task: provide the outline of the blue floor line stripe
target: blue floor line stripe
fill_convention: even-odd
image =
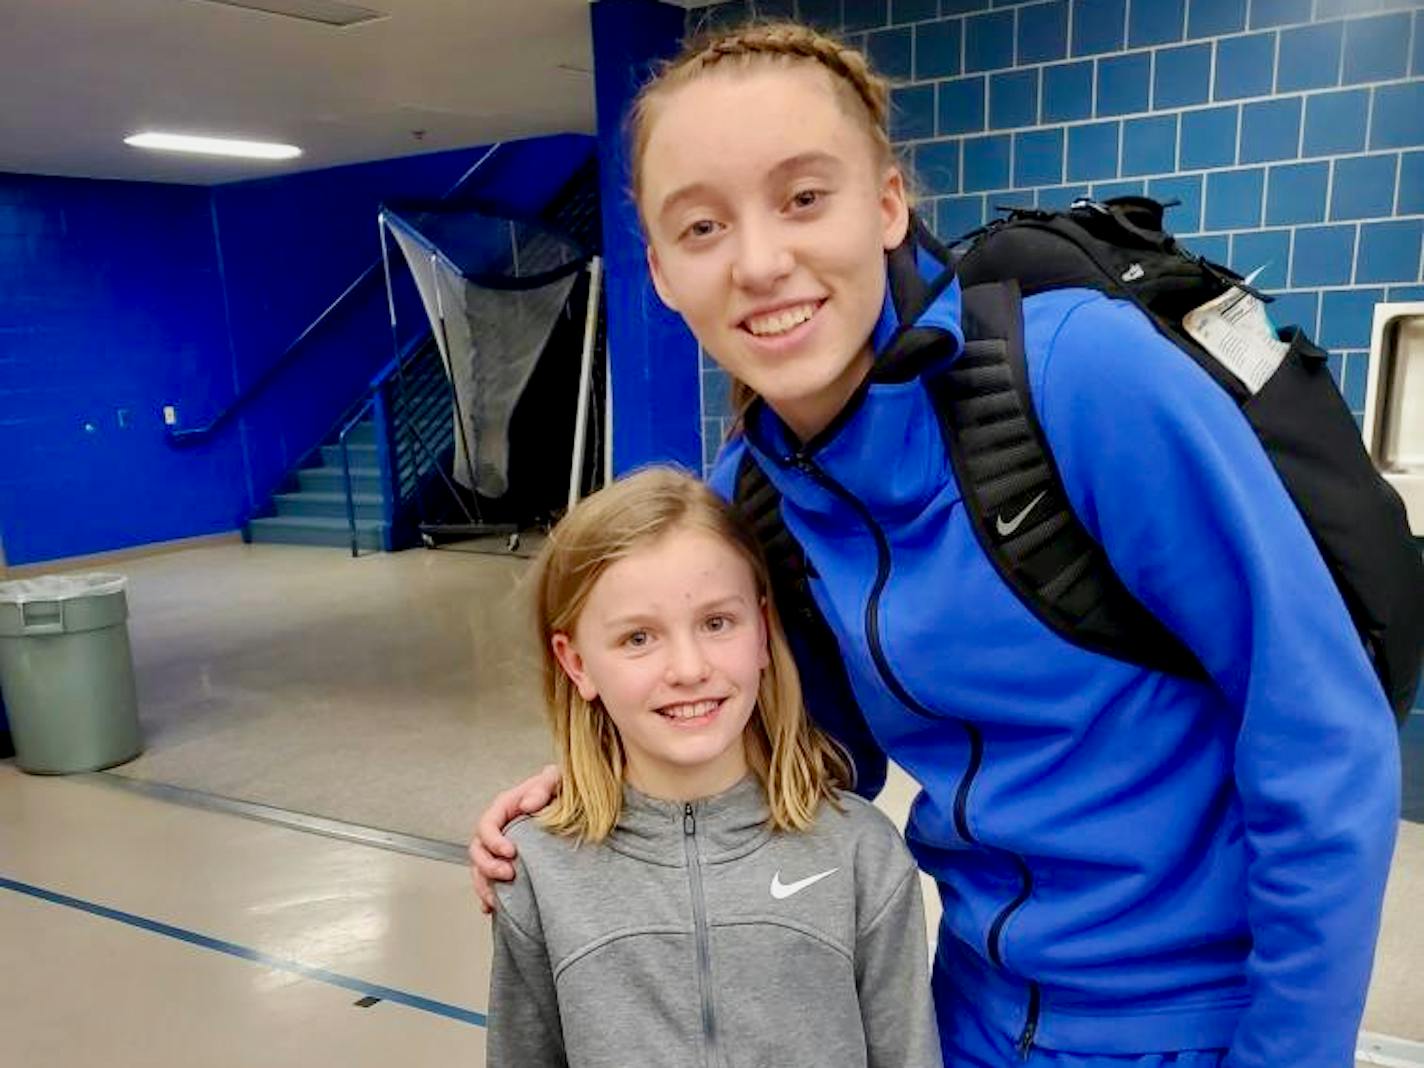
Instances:
[[[486,1026],[486,1015],[475,1011],[278,957],[257,950],[143,917],[0,876],[0,888],[118,922],[194,945],[359,993],[481,1027]]]

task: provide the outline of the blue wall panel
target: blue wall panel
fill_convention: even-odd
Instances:
[[[1161,49],[1156,52],[1153,106],[1157,109],[1188,106],[1210,100],[1211,70],[1213,59],[1213,50],[1211,44],[1195,44],[1177,48]]]
[[[990,105],[989,124],[992,129],[1001,129],[1035,125],[1038,121],[1039,75],[1036,69],[991,75],[989,81]]]
[[[887,77],[897,79],[909,79],[913,72],[914,35],[911,27],[898,27],[874,32],[867,35],[867,50],[872,64]]]
[[[1068,13],[1069,5],[1067,0],[1056,0],[1048,3],[1032,4],[1021,9],[1018,16],[1017,60],[1019,64],[1047,62],[1064,58],[1067,53]]]
[[[960,20],[925,23],[914,27],[915,47],[915,77],[920,80],[955,76],[961,73],[963,24]]]
[[[1178,142],[1178,120],[1176,114],[1129,120],[1123,128],[1122,169],[1124,174],[1147,174],[1167,172],[1176,169],[1176,154]]]
[[[1116,51],[1122,47],[1124,38],[1124,19],[1126,8],[1126,0],[1074,0],[1072,15],[1072,54],[1077,55],[1092,55]]]
[[[937,130],[940,135],[980,132],[985,129],[986,117],[986,80],[981,75],[943,82],[938,84],[937,115]]]
[[[688,12],[650,0],[601,0],[590,7],[595,65],[596,108],[599,133],[601,205],[606,269],[607,335],[614,401],[613,438],[614,466],[619,473],[653,461],[674,461],[695,470],[703,460],[709,428],[702,426],[701,385],[697,344],[680,320],[662,304],[651,284],[636,210],[628,194],[630,183],[624,120],[628,108],[655,61],[677,50]],[[838,24],[838,3],[823,8],[821,16]],[[712,420],[720,433],[720,412]],[[931,102],[930,131],[934,121]]]
[[[1130,9],[1128,31],[1128,47],[1138,48],[1175,42],[1182,39],[1184,31],[1185,0],[1160,0],[1155,3],[1133,3]]]
[[[1097,112],[1099,116],[1131,114],[1146,111],[1149,105],[1151,69],[1150,53],[1140,52],[1121,56],[1105,58],[1098,61]]]
[[[1016,13],[1012,11],[1003,11],[973,16],[966,20],[964,42],[964,67],[966,71],[989,71],[1013,66],[1015,46],[1014,30]]]
[[[1265,221],[1267,225],[1274,226],[1321,222],[1325,220],[1330,171],[1329,163],[1322,161],[1271,167]]]
[[[1321,88],[1336,85],[1342,47],[1343,23],[1333,22],[1316,25],[1300,26],[1282,31],[1280,38],[1280,64],[1276,89],[1281,92]]]
[[[1044,69],[1043,80],[1043,122],[1060,122],[1090,118],[1093,113],[1094,64],[1090,61],[1053,65]]]
[[[1245,104],[1242,108],[1239,163],[1252,163],[1292,159],[1297,157],[1300,138],[1302,105],[1300,97],[1286,97]]]
[[[1272,32],[1252,35],[1224,38],[1217,43],[1215,76],[1213,96],[1217,101],[1267,95],[1273,87],[1275,36]]]
[[[1189,0],[1188,36],[1194,38],[1207,37],[1238,32],[1246,27],[1246,0]]]
[[[1236,104],[1231,106],[1198,109],[1184,112],[1181,117],[1181,166],[1185,169],[1197,169],[1233,165],[1236,161],[1236,150],[1240,109]]]

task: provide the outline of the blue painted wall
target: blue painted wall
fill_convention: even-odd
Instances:
[[[982,224],[999,204],[1066,205],[1074,196],[1140,193],[1184,202],[1168,213],[1168,223],[1191,247],[1244,272],[1266,264],[1261,283],[1280,298],[1271,308],[1276,321],[1300,323],[1332,352],[1332,366],[1352,411],[1363,410],[1371,310],[1375,301],[1424,298],[1424,13],[1418,0],[1049,0],[782,0],[722,5],[696,17],[728,21],[748,13],[793,14],[846,35],[868,51],[881,71],[896,80],[894,138],[919,177],[923,212],[946,239]],[[728,418],[721,374],[704,369],[704,434],[710,450]]]
[[[380,253],[375,215],[382,199],[441,197],[485,152],[478,147],[211,188],[0,175],[0,541],[8,564],[21,564],[234,529],[265,501],[290,466],[317,442],[392,354],[383,287],[378,277],[303,344],[299,359],[222,431],[200,446],[174,449],[162,424],[162,405],[176,405],[180,426],[203,425],[264,372],[315,317]],[[506,144],[476,173],[466,188],[512,212],[535,213],[592,152],[591,138],[571,135]],[[424,319],[406,287],[404,327],[422,331]]]
[[[199,188],[0,175],[0,541],[7,561],[14,564],[232,528],[244,477],[240,451],[223,442],[180,455],[167,444],[160,408],[174,397],[191,397],[196,406],[224,396],[232,377],[208,191]]]
[[[608,348],[612,375],[614,468],[618,474],[654,461],[676,462],[696,471],[702,458],[697,344],[680,320],[659,301],[648,273],[641,231],[631,197],[625,119],[628,108],[655,61],[677,52],[684,29],[685,9],[651,0],[601,0],[590,7],[593,36],[604,250]]]

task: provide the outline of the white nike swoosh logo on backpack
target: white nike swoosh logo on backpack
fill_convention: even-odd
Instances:
[[[1046,491],[1043,491],[1032,500],[1021,512],[1008,522],[1005,521],[1002,515],[996,516],[996,528],[999,535],[1006,538],[1016,532],[1036,506],[1046,495]]]
[[[779,871],[775,873],[771,882],[770,891],[773,898],[779,900],[787,898],[837,872],[839,868],[834,868],[788,884],[782,884]]]

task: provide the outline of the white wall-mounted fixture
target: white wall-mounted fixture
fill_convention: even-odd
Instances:
[[[1364,416],[1362,430],[1366,448],[1374,463],[1404,499],[1412,533],[1424,537],[1424,301],[1375,304],[1374,310]]]
[[[268,160],[283,160],[299,157],[303,153],[299,147],[287,144],[159,132],[145,132],[125,137],[124,142],[132,147],[207,155]]]

